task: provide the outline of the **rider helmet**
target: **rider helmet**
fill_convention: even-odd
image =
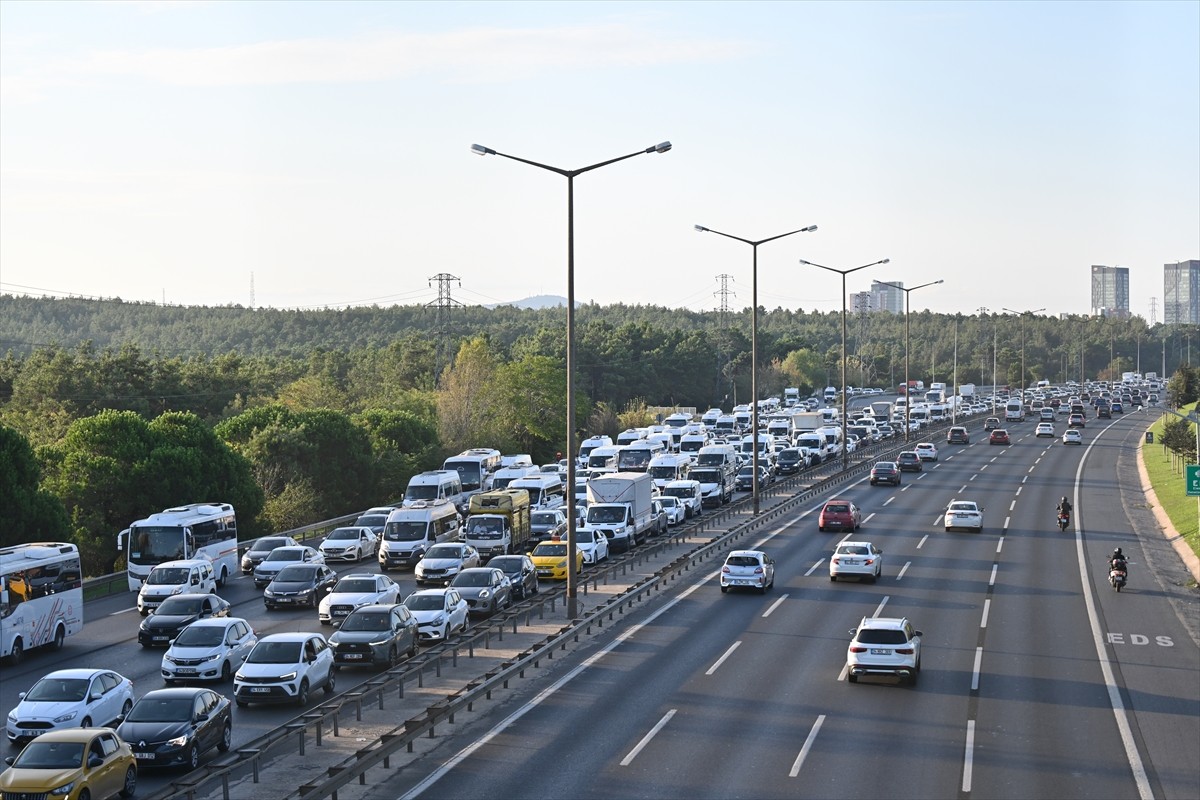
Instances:
[[[1114,558],[1123,558],[1123,553],[1121,548],[1117,547],[1112,554]]]

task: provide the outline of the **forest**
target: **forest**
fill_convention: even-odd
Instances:
[[[119,569],[114,534],[132,521],[169,506],[198,501],[232,502],[244,537],[282,530],[397,499],[411,474],[439,466],[446,456],[477,445],[530,454],[541,464],[565,450],[565,310],[464,307],[442,318],[421,305],[315,311],[169,306],[109,300],[0,297],[0,546],[31,540],[69,540],[81,545],[90,575]],[[750,311],[701,313],[660,307],[582,305],[576,313],[576,433],[610,433],[652,421],[654,407],[728,408],[751,399]],[[1193,327],[1148,326],[1144,320],[983,313],[973,315],[914,312],[908,320],[908,370],[912,379],[1015,385],[1041,380],[1120,377],[1122,371],[1174,372],[1189,361]],[[840,383],[843,328],[841,314],[759,308],[759,395],[781,395],[784,386],[797,386],[806,395]],[[905,317],[886,312],[850,315],[846,324],[846,374],[850,385],[894,386],[905,378]]]

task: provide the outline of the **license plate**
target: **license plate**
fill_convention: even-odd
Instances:
[[[873,655],[892,655],[891,651],[887,649],[882,649],[873,648],[869,651]]]
[[[342,656],[348,660],[360,660],[363,658],[363,654],[357,653],[349,653]]]
[[[857,565],[861,562],[856,559],[846,559],[843,563],[846,565]]]
[[[350,613],[346,610],[335,610],[333,613],[334,616],[346,616]]]
[[[538,576],[549,576],[552,574],[551,570],[545,569],[538,569]]]
[[[158,642],[165,641],[169,641],[169,637],[164,635],[165,636],[152,636],[152,641]]]
[[[270,687],[250,687],[249,690],[252,693],[268,693],[271,691]]]
[[[197,669],[193,668],[176,668],[176,674],[185,675],[192,675],[197,674]]]
[[[136,759],[143,760],[152,760],[155,758],[155,754],[151,753],[144,753],[136,752],[132,755],[134,755]]]

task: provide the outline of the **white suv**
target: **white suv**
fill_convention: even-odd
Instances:
[[[336,676],[333,652],[322,635],[311,633],[278,633],[264,637],[258,641],[234,677],[234,692],[236,705],[243,707],[250,703],[270,703],[293,702],[301,706],[307,705],[310,691],[320,687],[328,694],[334,693]]]
[[[915,684],[921,668],[921,631],[915,630],[906,618],[863,617],[857,628],[850,631],[853,637],[847,651],[847,680],[854,684],[861,675],[893,675],[911,684]]]

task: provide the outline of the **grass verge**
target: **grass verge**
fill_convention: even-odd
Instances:
[[[1183,460],[1175,456],[1160,444],[1162,433],[1162,418],[1148,429],[1154,434],[1155,444],[1143,444],[1144,464],[1159,502],[1177,531],[1193,551],[1200,556],[1200,508],[1198,498],[1186,496]],[[1179,409],[1180,413],[1189,413],[1195,405]]]

